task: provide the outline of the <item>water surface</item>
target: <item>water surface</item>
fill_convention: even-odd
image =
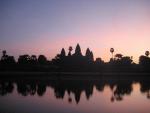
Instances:
[[[106,76],[85,76],[85,75],[81,77],[79,76],[68,76],[62,77],[64,76],[48,77],[8,77],[1,77],[0,82],[0,113],[78,113],[135,113],[150,113],[150,77],[146,76]]]

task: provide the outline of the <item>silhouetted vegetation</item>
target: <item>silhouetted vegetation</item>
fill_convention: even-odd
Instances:
[[[109,62],[105,62],[100,58],[96,58],[96,60],[94,60],[94,56],[92,51],[88,48],[87,48],[84,56],[82,53],[81,48],[79,44],[78,43],[75,49],[75,53],[72,53],[73,47],[71,46],[67,49],[69,50],[68,55],[66,52],[64,48],[62,48],[61,52],[55,56],[56,57],[51,60],[49,60],[43,55],[35,56],[37,55],[31,55],[31,56],[27,54],[23,55],[20,55],[17,61],[14,60],[16,59],[12,56],[7,55],[7,54],[6,50],[2,51],[2,56],[0,62],[0,71],[42,71],[61,72],[65,72],[63,71],[70,72],[77,72],[75,71],[84,72],[150,72],[150,64],[149,51],[147,51],[145,52],[145,56],[143,55],[142,54],[139,58],[139,64],[135,64],[132,59],[133,59],[133,57],[127,56],[125,56],[120,53],[114,54],[115,51],[114,48],[110,48],[110,51],[112,55]]]

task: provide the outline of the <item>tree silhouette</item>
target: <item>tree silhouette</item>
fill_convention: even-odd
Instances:
[[[147,57],[148,57],[150,53],[148,52],[150,51],[146,51],[145,54]]]
[[[146,56],[142,56],[144,55],[140,56],[139,61],[139,65],[140,65],[143,72],[150,72],[149,68],[150,66],[150,58]]]
[[[6,50],[4,50],[3,49],[2,54],[1,60],[6,60],[8,57]]]
[[[121,59],[123,55],[121,54],[116,54],[115,56],[119,61]]]
[[[3,56],[6,56],[6,52],[7,54],[6,50],[3,50],[2,52]]]
[[[18,59],[18,63],[21,64],[29,64],[30,60],[30,56],[26,54],[27,55],[20,55]]]
[[[46,64],[47,62],[47,58],[43,55],[39,55],[38,59],[38,63],[41,64]]]
[[[7,54],[6,50],[4,50],[2,51],[1,64],[5,65],[9,65],[14,64],[16,63],[14,57],[12,56],[7,55]]]
[[[37,59],[36,55],[32,55],[30,59],[31,64],[35,65],[36,63],[37,65]]]
[[[122,65],[126,66],[127,65],[131,65],[132,61],[133,60],[129,57],[127,56],[123,57],[122,56],[121,61]]]
[[[110,52],[112,53],[112,58],[113,60],[113,56],[114,48],[110,48]]]
[[[73,49],[71,45],[69,48],[69,51],[68,56],[71,56],[71,52]]]
[[[143,66],[148,68],[150,65],[150,58],[146,56],[142,56],[144,55],[140,56],[139,60],[139,64]]]
[[[9,65],[13,64],[17,63],[16,62],[13,56],[4,56],[6,57],[2,57],[1,62],[1,64]]]
[[[101,58],[96,58],[95,63],[100,64],[104,62]]]

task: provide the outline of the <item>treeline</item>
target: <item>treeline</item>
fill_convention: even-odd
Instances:
[[[2,52],[2,56],[0,62],[0,71],[54,71],[73,71],[82,71],[89,72],[87,71],[98,72],[150,72],[150,64],[149,51],[147,51],[146,50],[145,55],[141,55],[139,58],[139,64],[135,64],[132,59],[132,56],[123,56],[121,53],[113,55],[114,51],[114,50],[112,47],[110,50],[112,57],[109,62],[105,62],[100,58],[96,58],[96,60],[94,60],[93,52],[88,48],[87,49],[85,55],[82,54],[81,49],[79,44],[78,43],[75,49],[75,53],[72,53],[73,48],[70,45],[68,55],[63,47],[59,55],[58,53],[55,58],[51,60],[49,60],[43,55],[35,56],[37,55],[32,55],[30,56],[26,54],[24,55],[20,55],[17,61],[14,60],[16,59],[12,56],[7,55],[7,53],[5,50]]]

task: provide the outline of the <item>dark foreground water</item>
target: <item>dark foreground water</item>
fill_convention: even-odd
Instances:
[[[48,76],[40,77],[39,74],[37,78],[36,76],[30,77],[20,77],[22,76],[16,77],[0,77],[0,113],[150,113],[150,76],[136,75],[131,76],[127,75],[128,76],[122,75],[124,76],[118,75],[92,76],[88,75],[88,76],[84,75],[84,76],[80,75],[76,76],[74,75],[60,76],[62,75],[56,76]]]

